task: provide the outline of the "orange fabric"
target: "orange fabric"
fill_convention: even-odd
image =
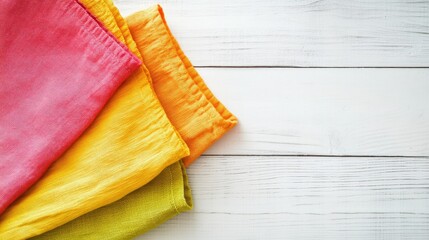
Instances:
[[[190,146],[190,150],[193,157],[187,158],[188,164],[230,128],[235,125],[237,121],[214,97],[178,46],[165,24],[160,7],[155,7],[143,12],[134,19],[136,23],[143,25],[137,36],[134,30],[134,36],[141,40],[136,45],[130,37],[128,26],[110,0],[81,0],[84,6],[103,24],[114,32],[120,29],[130,49],[134,50],[134,45],[142,52],[136,56],[143,57],[151,74],[157,74],[153,79],[154,87],[160,100],[168,110],[167,115],[178,130],[181,135]],[[46,239],[70,240],[79,239],[129,239],[147,231],[178,214],[191,208],[192,204],[189,187],[186,178],[186,173],[178,161],[166,169],[150,183],[133,192],[113,203],[95,210],[53,230],[34,238],[39,240]]]
[[[97,229],[105,230],[106,238],[111,239],[118,235],[118,239],[124,238],[116,228],[102,227],[103,220],[119,226],[124,231],[128,229],[134,233],[145,231],[180,212],[189,209],[189,201],[184,201],[184,207],[179,209],[176,204],[164,206],[163,210],[153,211],[165,201],[158,200],[159,191],[151,194],[145,186],[124,197],[125,192],[145,183],[167,165],[184,156],[186,152],[176,135],[162,116],[162,109],[158,109],[150,88],[149,77],[145,76],[146,70],[143,66],[136,74],[139,80],[132,78],[125,82],[128,91],[119,90],[115,96],[124,100],[136,100],[135,104],[139,108],[132,108],[113,98],[110,104],[114,104],[115,110],[108,106],[98,122],[87,133],[87,137],[83,138],[55,165],[37,188],[33,189],[21,205],[9,213],[9,217],[13,216],[19,219],[5,226],[17,235],[10,239],[18,239],[38,235],[73,219],[73,221],[60,227],[57,232],[45,235],[49,239],[54,239],[54,235],[61,239],[77,239],[71,236],[71,229],[82,235],[82,239],[100,239],[101,234]],[[126,23],[114,9],[109,12],[102,4],[91,7],[92,0],[82,0],[83,5],[108,29],[136,55],[140,52],[147,69],[152,76],[153,87],[170,120],[189,147],[191,155],[184,159],[187,166],[215,141],[236,124],[237,120],[211,93],[182,51],[167,26],[161,8],[157,6],[131,16],[128,20],[132,37],[136,43],[130,38]],[[94,188],[98,194],[82,196],[80,191],[71,195],[66,191],[51,191],[51,184],[56,179],[60,179],[68,183],[63,186],[76,190],[72,176],[79,173],[82,177],[78,183],[91,191],[96,185],[93,181],[89,182],[85,179],[93,178],[103,183],[111,181],[105,176],[110,173],[104,169],[118,165],[115,169],[115,180],[119,179],[116,175],[132,174],[132,178],[122,178],[121,184],[115,184],[114,190]],[[111,141],[114,136],[103,135],[105,129],[111,128],[113,133],[117,134],[118,126],[123,126],[124,118],[133,122],[132,128],[128,128],[122,138],[133,140],[139,135],[142,139],[131,146],[122,145]],[[54,207],[63,209],[61,202],[50,204],[53,198],[45,195],[61,196],[60,200],[74,197],[80,200],[73,208],[69,208],[60,215]],[[170,136],[169,141],[161,141],[157,138],[164,134],[151,129],[162,122]],[[178,181],[176,188],[183,190],[173,194],[176,199],[187,199],[183,192],[186,188],[186,181]],[[113,215],[109,213],[122,213],[140,211],[139,219],[128,219],[129,215]],[[111,159],[105,159],[97,154],[94,149],[113,155]],[[180,170],[174,175],[166,175],[171,178],[179,175],[183,178],[185,173]],[[145,216],[147,206],[155,213],[149,217]],[[108,121],[106,127],[102,123],[116,114],[115,121]],[[167,189],[159,185],[155,189],[161,191]],[[64,180],[61,168],[69,177]],[[140,203],[146,199],[152,199],[143,205]],[[133,158],[136,154],[145,156],[141,158]],[[93,209],[93,211],[80,217],[76,217]],[[132,162],[132,165],[125,165],[123,161]],[[81,233],[84,227],[90,233]],[[171,154],[170,148],[174,148],[175,154]],[[180,167],[177,161],[172,167]],[[138,87],[144,91],[138,94]],[[40,204],[47,206],[40,210]],[[108,16],[113,13],[115,20]],[[21,220],[29,223],[23,225]],[[116,148],[111,150],[110,144]],[[95,174],[102,176],[91,176]]]
[[[158,5],[132,15],[127,18],[127,22],[132,35],[143,58],[144,63],[150,73],[153,83],[154,89],[168,117],[180,134],[190,149],[191,155],[183,159],[185,166],[188,166],[212,144],[237,123],[237,119],[218,101],[205,84],[202,79],[183,52],[175,38],[173,36],[166,22],[162,8]]]

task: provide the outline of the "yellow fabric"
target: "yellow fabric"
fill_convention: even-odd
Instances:
[[[166,167],[189,154],[189,150],[168,119],[151,87],[146,70],[142,67],[125,81],[94,122],[80,138],[63,156],[54,163],[41,180],[12,205],[8,209],[0,218],[0,239],[25,239],[48,231],[95,209],[114,202],[149,182]],[[107,29],[113,33],[115,37],[127,45],[134,54],[141,57],[130,36],[122,32],[118,27],[113,19],[107,17],[103,21]],[[107,12],[105,6],[98,10]]]
[[[179,131],[190,146],[190,150],[198,152],[187,160],[192,160],[230,128],[236,124],[237,120],[215,99],[178,46],[165,24],[160,7],[153,7],[136,16],[135,21],[143,24],[142,36],[133,35],[141,40],[138,45],[139,49],[144,53],[143,57],[151,72],[158,76],[153,82],[159,98],[170,110],[168,116],[172,122],[179,123]],[[190,195],[187,181],[181,180],[187,176],[184,172],[178,171],[180,164],[176,162],[148,184],[119,200],[111,204],[93,211],[51,231],[33,238],[33,240],[52,239],[64,240],[69,239],[129,239],[150,230],[168,219],[182,212],[190,209]],[[109,0],[105,0],[118,25],[122,31],[127,31],[125,23],[117,10]],[[107,12],[83,1],[85,7],[104,24]],[[170,55],[163,54],[162,47],[174,53]],[[100,6],[105,6],[103,0],[96,0]],[[182,100],[180,104],[171,103],[171,101]],[[145,48],[153,50],[145,52]],[[135,30],[132,34],[138,34]],[[144,44],[144,48],[139,45]]]
[[[188,183],[185,169],[180,160],[167,168],[153,180],[144,186],[121,199],[113,203],[90,212],[70,222],[41,235],[31,238],[31,240],[93,240],[104,239],[115,240],[130,239],[143,233],[155,227],[176,215],[192,208],[192,202],[190,189]]]
[[[161,8],[157,6],[132,16],[128,20],[133,36],[137,41],[141,55],[137,52],[133,41],[129,34],[127,25],[109,0],[106,0],[107,4],[102,0],[91,1],[83,0],[83,5],[121,41],[126,42],[128,46],[137,56],[142,57],[154,79],[153,84],[159,98],[169,115],[168,116],[190,147],[192,155],[185,159],[187,166],[216,140],[222,136],[225,132],[236,124],[237,120],[211,93],[183,53],[167,27]],[[42,239],[76,239],[76,237],[84,239],[118,239],[129,238],[152,228],[180,212],[191,208],[187,200],[188,194],[175,190],[174,198],[183,205],[174,204],[164,205],[159,197],[166,188],[166,170],[151,183],[151,187],[145,186],[117,201],[77,218],[71,222],[45,234],[38,236]],[[16,229],[32,231],[32,236],[42,233],[57,226],[27,224],[27,229],[18,226],[13,228],[18,239]],[[48,221],[56,224],[74,219],[77,214],[63,221],[53,220],[50,216],[46,216]],[[84,145],[89,149],[98,147],[97,141],[88,142]],[[187,189],[186,182],[180,182],[174,189]],[[129,131],[129,138],[140,131]],[[175,163],[169,167],[177,168],[180,163]],[[175,178],[180,174],[185,175],[180,172],[170,176]],[[63,184],[72,184],[72,178]],[[145,72],[144,66],[140,71],[140,75]],[[145,178],[145,172],[141,170],[141,176]],[[34,208],[38,209],[37,203],[33,202]],[[111,18],[111,14],[116,18],[116,22]],[[145,112],[141,111],[142,117],[145,117]],[[92,177],[90,171],[87,179]],[[128,184],[126,179],[122,184]],[[27,205],[28,210],[34,210]],[[34,231],[34,227],[40,230]],[[145,83],[150,82],[147,78]]]
[[[161,7],[158,5],[136,13],[126,18],[132,36],[143,58],[143,61],[150,73],[155,91],[161,103],[169,118],[187,144],[190,150],[190,156],[183,159],[185,166],[188,166],[210,146],[231,128],[237,124],[237,120],[216,98],[208,88],[189,60],[184,54],[175,38],[173,36],[167,24]]]

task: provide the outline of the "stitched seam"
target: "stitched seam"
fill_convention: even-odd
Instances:
[[[219,115],[221,119],[223,119],[217,123],[222,125],[226,122],[228,124],[227,128],[233,127],[237,121],[236,117],[218,100],[210,90],[198,72],[193,66],[191,62],[187,57],[181,48],[178,42],[174,37],[166,21],[162,7],[158,4],[157,8],[166,29],[168,35],[172,42],[175,50],[179,58],[182,62],[192,81],[200,91],[206,99],[208,104],[219,114],[217,115],[213,113],[212,116],[217,117]],[[228,117],[223,114],[231,115]],[[221,132],[219,136],[224,135]],[[196,79],[200,79],[197,81]]]
[[[142,72],[140,75],[144,75],[147,79],[146,84],[149,84],[150,89],[151,89],[150,93],[153,100],[150,100],[151,104],[155,104],[158,103],[158,110],[163,107],[155,94],[154,90],[149,81],[149,77],[144,70],[144,64],[143,59],[139,59],[143,64],[139,67]],[[132,38],[131,34],[127,37],[131,37],[131,41],[126,39],[121,27],[129,28],[125,21],[120,21],[124,23],[124,25],[120,27],[115,17],[121,17],[117,16],[109,9],[108,11],[112,14],[124,40],[126,46],[128,46],[130,41],[136,43]],[[163,137],[164,142],[169,142],[167,134],[163,129],[161,125],[161,121],[154,121],[154,123],[157,128],[161,133]],[[139,89],[141,100],[145,99],[144,98],[144,90],[145,84],[144,80],[140,79],[140,77],[137,77],[136,80],[140,85]],[[168,119],[164,111],[160,118],[166,123],[169,133],[171,133],[171,128],[175,128]],[[173,132],[180,143],[181,148],[180,150],[182,151],[188,147],[184,143],[182,139],[178,137],[178,133],[173,129]],[[137,51],[139,51],[136,44]],[[160,114],[155,114],[158,115]]]
[[[203,103],[199,101],[201,98],[205,99],[211,106],[210,102],[200,88],[195,82],[187,69],[176,48],[171,35],[169,34],[167,22],[162,19],[162,13],[157,4],[156,9],[157,15],[157,19],[160,19],[161,23],[160,25],[163,26],[162,30],[166,35],[169,42],[171,46],[171,50],[173,50],[175,54],[175,58],[179,59],[180,67],[183,67],[188,77],[183,77],[182,74],[181,81],[186,82],[190,90],[194,85],[198,90],[198,94],[200,94],[200,98],[193,94],[191,96],[193,100],[198,103],[200,109],[204,109]],[[217,124],[216,116],[210,111],[203,111],[204,115],[208,116],[211,121],[211,125],[215,131],[212,134],[217,137],[220,135],[217,132]],[[185,94],[191,91],[185,91],[184,87],[180,84],[180,88]],[[154,25],[156,24],[152,24],[153,31],[157,31]]]
[[[182,92],[186,95],[191,91],[184,91],[190,89],[191,89],[191,87],[195,85],[195,84],[186,68],[186,67],[182,60],[178,54],[173,42],[171,38],[169,33],[168,33],[166,24],[162,19],[161,14],[158,9],[156,6],[157,17],[161,22],[151,24],[151,27],[152,31],[156,32],[157,30],[155,24],[157,25],[161,25],[163,27],[162,30],[167,37],[167,41],[172,45],[168,48],[175,52],[175,58],[179,59],[180,65],[179,67],[183,67],[184,71],[185,69],[186,75],[190,78],[184,77],[182,74],[180,80],[184,82],[189,86],[190,84],[190,87],[186,89],[185,88],[182,84],[178,84]],[[199,110],[200,109],[204,109],[203,103],[199,101],[201,97],[199,99],[195,94],[191,94],[193,95],[190,95],[191,99],[195,102],[197,102]],[[206,111],[203,111],[203,114],[209,117],[209,119],[215,122],[214,116]],[[203,95],[201,91],[201,90],[197,85],[198,93],[201,93],[203,99],[205,97],[204,93]],[[188,79],[191,78],[191,80]]]
[[[167,167],[169,168],[170,178],[170,196],[171,196],[170,200],[172,199],[171,203],[174,207],[177,213],[180,214],[180,212],[177,207],[175,203],[174,197],[173,182],[173,175],[171,170],[171,166]]]
[[[96,29],[98,28],[90,23],[89,22],[91,17],[92,20],[92,16],[87,13],[89,18],[88,18],[84,21],[81,16],[85,14],[79,12],[80,8],[76,5],[75,4],[71,4],[70,8],[77,14],[78,14],[78,18],[84,27],[82,28],[81,29],[88,34],[92,35],[94,38],[89,39],[92,45],[97,45],[93,43],[95,38],[96,39],[107,48],[108,51],[104,51],[102,55],[103,59],[110,55],[109,53],[111,50],[114,54],[123,55],[128,55],[128,62],[135,60],[129,53],[123,52],[118,49],[120,48],[116,48],[114,44],[113,41],[120,46],[118,42],[117,43],[115,39],[111,39],[113,42],[108,42],[110,37],[111,38],[113,37],[107,35],[110,34],[101,28],[101,26],[97,26],[101,29]],[[104,36],[97,35],[95,31],[100,31],[100,30],[104,32]],[[82,35],[86,38],[87,38],[87,35]],[[85,27],[90,27],[90,29],[89,29]],[[63,8],[63,10],[67,10]],[[80,6],[80,3],[76,3],[79,4]],[[82,10],[86,11],[85,9]]]

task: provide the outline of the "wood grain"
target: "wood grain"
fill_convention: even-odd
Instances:
[[[398,0],[282,0],[262,1],[258,0],[216,1],[167,0],[161,1],[115,0],[122,14],[127,15],[158,2],[163,6],[169,25],[186,53],[217,97],[239,118],[239,125],[208,150],[188,171],[195,202],[194,210],[180,215],[137,239],[271,239],[275,240],[292,239],[429,239],[429,1]]]
[[[207,154],[228,155],[330,155],[429,156],[429,69],[199,69],[199,71],[217,97],[239,118],[239,125],[206,152]]]
[[[335,0],[274,0],[270,1],[250,0],[220,0],[216,1],[206,0],[193,1],[189,0],[150,1],[134,0],[116,0],[115,2],[125,16],[160,2],[164,8],[168,22],[183,48],[195,65],[200,66],[302,66],[309,67],[320,66],[331,67],[394,66],[429,67],[429,0],[418,1],[408,0],[403,1],[391,0],[355,0],[351,1]]]
[[[385,158],[321,157],[260,157],[252,156],[232,157],[213,156],[200,158],[188,171],[194,197],[195,207],[191,212],[180,215],[137,239],[176,239],[346,239],[427,239],[429,232],[429,158]]]

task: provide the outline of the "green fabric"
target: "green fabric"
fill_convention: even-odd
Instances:
[[[192,203],[191,192],[188,183],[186,171],[181,161],[168,166],[164,171],[148,184],[124,197],[118,201],[88,213],[64,225],[31,239],[74,239],[131,239],[159,225],[169,219],[180,213],[192,209]]]

